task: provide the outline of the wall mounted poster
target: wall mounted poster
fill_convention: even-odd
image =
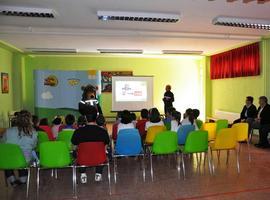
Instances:
[[[97,87],[99,91],[101,79],[100,75],[100,71],[93,70],[83,71],[79,71],[45,70],[35,70],[35,99],[37,108],[43,108],[66,109],[71,109],[78,110],[78,103],[81,99],[82,91],[80,87],[89,84],[91,84]],[[96,92],[98,94],[101,92]]]
[[[131,71],[102,71],[101,74],[101,91],[104,93],[111,93],[112,91],[112,76],[132,76],[133,74],[133,72]]]
[[[9,93],[9,77],[8,73],[1,73],[1,87],[2,93]]]

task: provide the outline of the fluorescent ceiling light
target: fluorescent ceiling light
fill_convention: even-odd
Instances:
[[[261,19],[243,18],[233,17],[223,16],[219,16],[215,18],[214,18],[212,22],[214,25],[218,25],[235,27],[246,28],[259,29],[270,30],[270,20]]]
[[[9,6],[0,6],[0,12],[2,15],[11,16],[29,17],[47,18],[53,18],[55,17],[55,13],[54,10],[46,8],[39,8],[27,7]]]
[[[180,15],[178,14],[160,13],[156,13],[136,12],[129,12],[109,11],[98,11],[97,14],[99,20],[106,21],[110,20],[123,21],[133,21],[148,22],[152,22],[171,23],[175,23],[179,21],[180,19]]]
[[[77,49],[61,48],[26,48],[26,51],[29,51],[35,53],[77,53]]]
[[[99,51],[101,53],[111,53],[126,54],[124,53],[133,54],[142,54],[143,52],[143,50],[139,49],[97,49],[97,51]]]
[[[204,52],[202,51],[188,50],[162,50],[162,53],[165,54],[185,54],[196,55],[200,55]]]

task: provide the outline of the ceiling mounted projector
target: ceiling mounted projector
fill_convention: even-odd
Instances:
[[[97,49],[97,51],[99,51],[101,53],[110,53],[125,54],[142,54],[143,52],[143,50],[139,49]]]
[[[212,22],[214,25],[218,25],[235,27],[248,28],[257,29],[270,30],[270,20],[260,19],[245,18],[231,17],[223,16],[219,16],[215,18],[214,18]]]
[[[180,19],[180,15],[176,14],[162,13],[156,13],[136,12],[128,12],[108,11],[98,11],[97,14],[99,20],[106,21],[112,20],[115,21],[127,21],[146,22],[151,22],[170,23],[175,23],[179,21]]]
[[[0,6],[0,12],[2,15],[11,16],[29,17],[46,18],[53,18],[55,17],[55,13],[54,10],[46,8],[38,8],[26,7],[8,6]]]

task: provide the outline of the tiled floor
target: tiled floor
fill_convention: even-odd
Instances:
[[[250,164],[248,161],[247,146],[243,144],[240,160],[241,173],[237,175],[235,156],[231,153],[229,165],[226,165],[226,152],[222,153],[220,164],[217,163],[216,153],[214,160],[216,164],[216,173],[213,177],[209,175],[207,164],[203,168],[203,164],[198,170],[195,155],[192,161],[186,156],[186,163],[187,173],[186,180],[183,180],[182,173],[180,181],[177,177],[177,172],[175,165],[174,157],[170,157],[170,163],[168,157],[158,157],[154,158],[154,182],[151,181],[149,165],[149,160],[147,160],[146,182],[143,182],[142,171],[139,160],[132,158],[125,158],[119,159],[118,166],[118,181],[115,185],[112,178],[112,196],[109,195],[107,175],[106,170],[104,170],[104,179],[102,183],[94,183],[94,173],[93,169],[88,169],[89,180],[86,185],[78,184],[78,199],[85,200],[89,199],[136,200],[140,199],[177,200],[190,199],[188,200],[199,199],[219,199],[223,200],[238,199],[261,199],[270,200],[270,150],[264,150],[251,147],[251,152],[252,160]],[[41,171],[41,181],[40,200],[66,200],[73,199],[72,190],[71,169],[59,170],[57,180],[50,177],[50,171]],[[9,199],[25,199],[26,186],[21,186],[14,189],[5,187],[4,182],[3,175],[1,175],[0,190],[0,200]],[[36,199],[34,170],[31,182],[30,199]]]

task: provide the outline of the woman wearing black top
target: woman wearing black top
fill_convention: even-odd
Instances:
[[[173,107],[174,98],[174,94],[171,91],[171,87],[170,85],[166,85],[165,90],[167,91],[164,94],[163,100],[164,104],[164,110],[165,114],[167,114],[168,108]]]

